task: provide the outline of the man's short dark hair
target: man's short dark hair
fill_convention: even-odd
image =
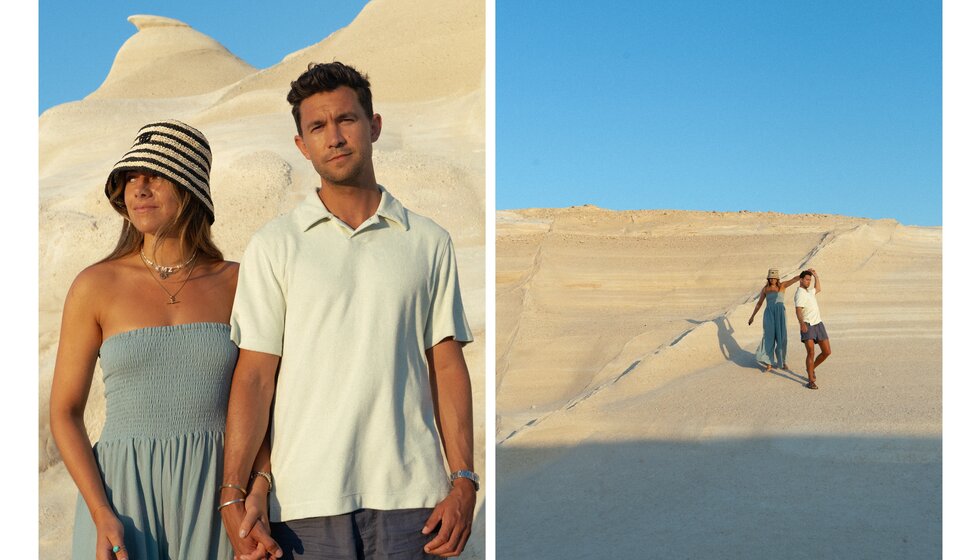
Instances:
[[[307,70],[291,83],[291,88],[287,96],[287,101],[292,105],[292,111],[298,134],[302,135],[300,123],[300,105],[302,101],[318,93],[333,91],[342,86],[350,87],[356,94],[359,102],[369,119],[374,115],[369,81],[366,76],[352,67],[340,62],[335,61],[330,63],[310,63]]]
[[[812,272],[809,271],[809,270],[805,270],[801,272],[799,277],[800,277],[801,281],[805,276],[809,275],[812,276]]]

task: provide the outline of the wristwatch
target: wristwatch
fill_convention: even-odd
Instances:
[[[476,491],[480,489],[479,476],[475,473],[468,470],[460,470],[453,472],[450,476],[450,483],[452,484],[456,479],[461,478],[465,478],[471,480],[473,483]]]

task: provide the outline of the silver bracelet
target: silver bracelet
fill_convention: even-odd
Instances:
[[[231,500],[227,502],[220,504],[216,510],[220,512],[222,508],[223,508],[236,503],[241,503],[245,502],[245,498],[239,498],[237,499]]]
[[[241,486],[233,484],[228,483],[222,485],[219,489],[219,494],[223,489],[228,488],[240,491],[243,495],[247,495],[247,491]]]

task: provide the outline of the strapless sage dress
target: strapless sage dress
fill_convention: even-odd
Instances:
[[[766,308],[763,315],[763,338],[756,351],[755,355],[757,362],[784,369],[787,349],[787,329],[784,291],[766,293]]]
[[[230,326],[219,323],[194,323],[181,325],[141,328],[106,338],[99,352],[105,383],[106,421],[100,438],[93,449],[109,500],[125,529],[125,544],[132,559],[146,560],[167,559],[231,559],[234,553],[222,527],[220,514],[216,511],[222,468],[225,423],[231,378],[239,350],[230,339]],[[95,558],[96,530],[84,501],[78,497],[73,538],[73,559]]]

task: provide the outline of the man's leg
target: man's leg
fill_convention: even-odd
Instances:
[[[831,351],[829,339],[819,340],[818,342],[821,352],[819,356],[817,356],[814,362],[814,369],[824,362],[831,354]]]
[[[308,558],[318,560],[350,560],[360,557],[360,543],[353,521],[354,512],[332,516],[293,520],[283,523],[271,523],[272,536],[284,551],[283,560],[291,560],[295,558]]]
[[[811,338],[804,341],[806,352],[806,369],[809,382],[815,386],[815,377],[814,342]]]
[[[424,553],[423,547],[435,534],[423,535],[421,531],[433,508],[418,508],[416,509],[384,510],[358,510],[355,520],[363,544],[364,560],[425,560],[438,558]]]

